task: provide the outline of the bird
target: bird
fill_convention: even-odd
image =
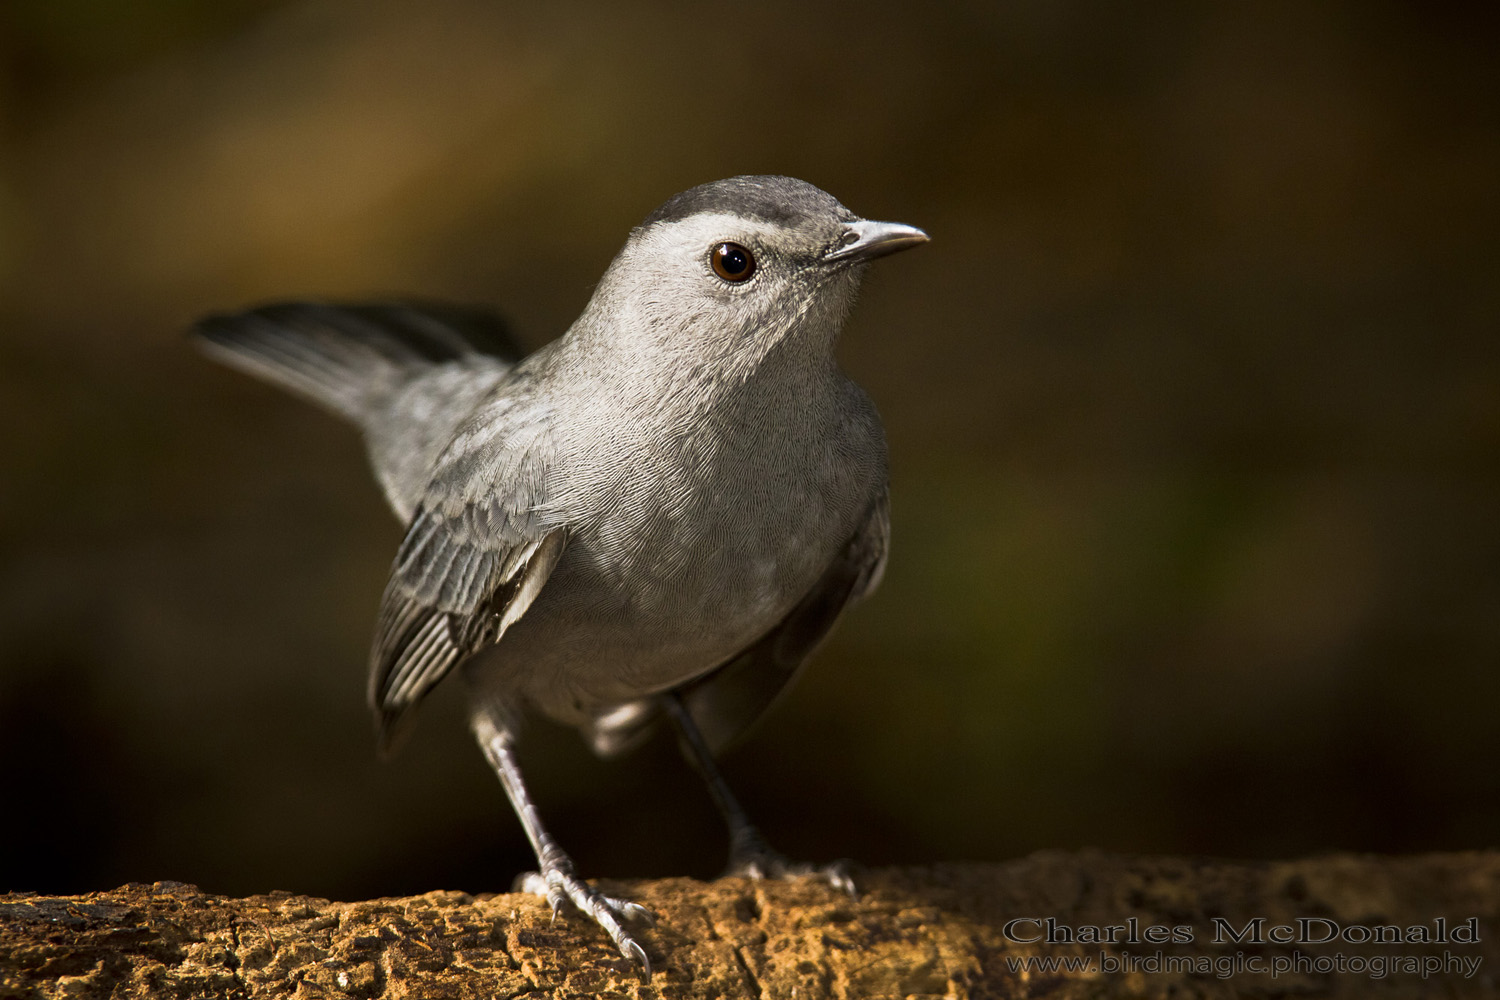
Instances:
[[[651,964],[634,927],[655,922],[648,909],[591,887],[544,825],[516,754],[526,717],[536,712],[577,729],[600,756],[633,748],[661,723],[672,727],[730,829],[729,874],[765,878],[817,874],[852,892],[847,866],[795,863],[771,848],[725,784],[715,760],[788,686],[846,608],[875,589],[886,566],[890,530],[887,444],[872,399],[838,366],[833,352],[870,261],[929,241],[918,227],[861,218],[811,183],[785,176],[739,176],[695,186],[668,199],[628,235],[575,322],[561,336],[523,357],[499,316],[479,308],[411,302],[331,303],[286,301],[205,317],[191,331],[210,356],[343,416],[361,430],[376,479],[394,512],[406,525],[377,614],[366,692],[384,753],[395,750],[424,697],[450,673],[463,677],[471,730],[535,849],[537,869],[518,878],[516,888],[586,913],[649,981]]]

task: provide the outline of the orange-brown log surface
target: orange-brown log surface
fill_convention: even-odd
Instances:
[[[684,879],[612,884],[614,889],[655,909],[660,922],[642,934],[656,971],[647,985],[594,926],[572,914],[553,921],[546,906],[530,896],[433,892],[417,897],[341,903],[280,892],[240,899],[209,895],[179,883],[136,884],[84,896],[0,896],[0,995],[7,997],[798,997],[998,997],[1495,996],[1500,906],[1500,851],[1398,858],[1340,855],[1285,862],[1249,863],[1053,852],[1006,863],[866,871],[857,902],[815,882],[759,883],[730,879],[707,883]],[[1357,939],[1372,925],[1421,928],[1448,941],[1363,943],[1340,939],[1320,944],[1214,941],[1217,917],[1235,935],[1263,917],[1262,936],[1307,917],[1311,937],[1324,937],[1335,924]],[[1155,944],[1145,938],[1149,927],[1186,928],[1191,944]],[[1073,943],[1031,942],[1049,917],[1073,932]],[[1083,967],[1045,970],[1036,959],[1072,959]],[[1114,927],[1115,944],[1078,942]],[[1274,977],[1269,970],[1279,962],[1295,964]],[[1138,943],[1128,942],[1133,919]]]

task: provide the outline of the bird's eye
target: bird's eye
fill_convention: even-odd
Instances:
[[[710,255],[711,265],[716,275],[728,282],[737,283],[746,281],[754,274],[756,266],[753,255],[745,246],[731,242],[722,242],[713,247]]]

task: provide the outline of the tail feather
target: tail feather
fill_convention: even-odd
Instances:
[[[359,424],[417,369],[481,353],[513,361],[521,356],[500,319],[487,311],[442,305],[379,304],[340,306],[315,303],[278,303],[239,313],[208,316],[192,328],[205,350],[220,361],[282,387]]]

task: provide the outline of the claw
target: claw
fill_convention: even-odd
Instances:
[[[624,957],[636,963],[641,969],[643,983],[649,984],[652,974],[652,967],[648,957],[639,943],[632,939],[627,939],[621,946],[621,950]]]
[[[758,880],[799,878],[813,876],[822,878],[832,887],[849,895],[852,900],[859,898],[851,871],[852,862],[844,858],[822,867],[802,862],[793,862],[780,853],[761,844],[752,850],[739,852],[733,857],[725,873],[729,877],[744,877]]]
[[[610,899],[614,909],[620,913],[621,917],[629,921],[642,923],[649,927],[655,927],[657,922],[656,914],[645,907],[630,901]]]
[[[540,872],[529,872],[515,879],[514,890],[543,897],[551,906],[553,923],[567,901],[599,925],[625,958],[641,967],[643,982],[650,982],[651,965],[643,947],[621,924],[621,920],[644,923],[653,927],[656,922],[655,914],[639,904],[600,893],[573,874],[569,867],[546,867]]]
[[[840,859],[822,868],[820,873],[825,877],[831,886],[846,893],[852,900],[857,901],[859,897],[858,890],[853,878],[851,868],[853,863],[847,859]]]

